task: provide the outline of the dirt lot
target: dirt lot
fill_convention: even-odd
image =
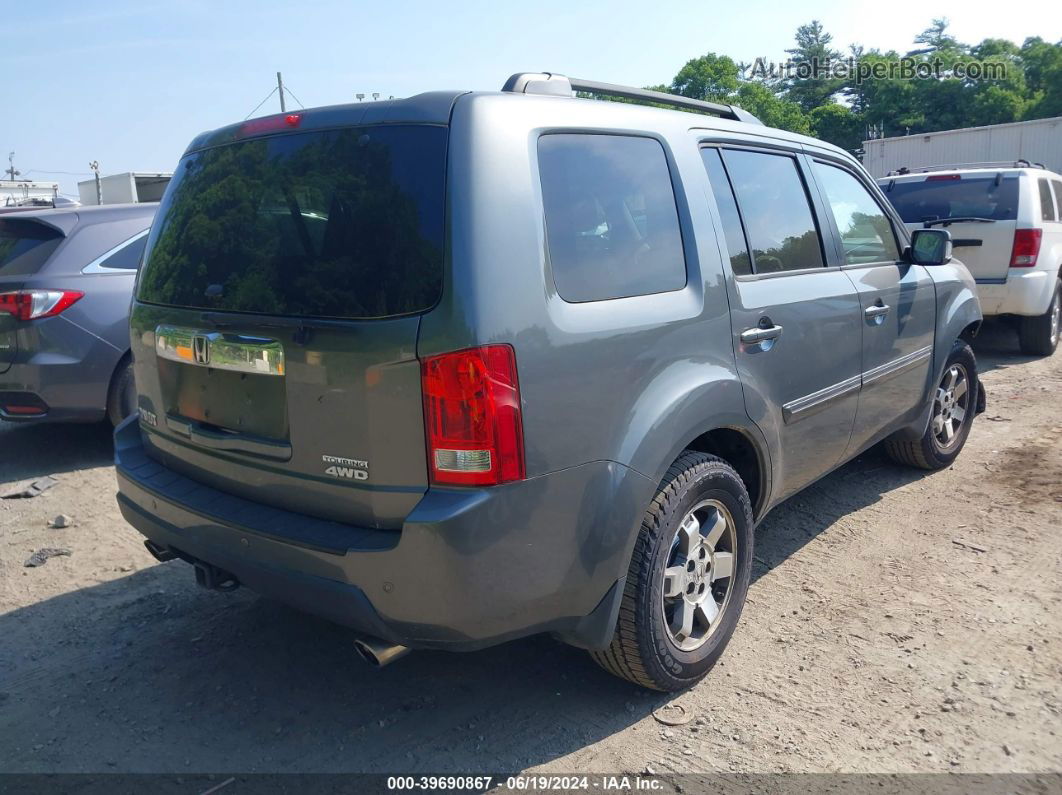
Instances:
[[[473,654],[416,653],[379,672],[357,660],[346,631],[240,591],[228,596],[201,591],[184,563],[155,564],[114,506],[109,434],[105,428],[0,428],[0,484],[54,474],[60,483],[37,498],[0,501],[0,771],[43,771],[460,771],[653,772],[686,771],[1059,771],[1062,765],[1062,477],[1062,353],[1049,360],[1023,359],[1009,330],[988,328],[976,346],[990,402],[956,467],[933,475],[897,468],[873,450],[772,512],[760,530],[754,579],[742,624],[722,662],[700,687],[674,697],[646,694],[604,674],[581,652],[540,637]],[[685,726],[666,728],[651,713],[671,700],[684,705],[694,719]],[[44,546],[71,550],[37,568],[23,567],[28,556]],[[46,521],[62,512],[74,518],[73,527],[51,530]]]

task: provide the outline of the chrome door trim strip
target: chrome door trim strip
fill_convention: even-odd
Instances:
[[[904,372],[929,359],[932,354],[932,346],[926,346],[918,350],[808,395],[783,404],[783,419],[786,424],[798,421],[815,414],[863,387],[880,383]]]
[[[783,421],[788,424],[813,415],[826,408],[831,404],[848,395],[859,390],[862,382],[862,375],[857,375],[838,383],[830,386],[811,394],[783,404]]]
[[[262,375],[281,376],[285,375],[285,359],[283,345],[274,339],[216,332],[164,325],[159,325],[155,331],[155,348],[157,357],[182,363],[215,369]]]
[[[932,354],[932,346],[927,346],[923,348],[866,371],[862,375],[863,385],[869,385],[882,382],[896,376],[905,371],[930,358]]]

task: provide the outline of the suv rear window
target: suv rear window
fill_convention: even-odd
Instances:
[[[148,245],[137,295],[140,301],[183,307],[301,317],[372,318],[415,313],[430,309],[440,297],[442,277],[447,130],[443,127],[390,125],[280,135],[237,142],[189,154],[181,162],[162,202]]]
[[[1017,219],[1018,206],[1018,179],[1017,175],[955,178],[949,174],[917,181],[881,182],[886,196],[896,209],[905,223],[911,224],[940,219],[967,217],[977,217],[1000,221]]]
[[[0,276],[17,276],[35,274],[45,263],[64,238],[59,232],[44,224],[24,219],[19,219],[0,220]]]

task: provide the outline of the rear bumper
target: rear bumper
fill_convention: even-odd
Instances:
[[[107,397],[111,376],[123,353],[61,317],[56,317],[34,322],[19,331],[19,345],[10,366],[0,374],[0,395],[9,395],[15,403],[40,405],[47,409],[43,415],[19,416],[0,411],[0,419],[13,422],[96,422],[105,418]]]
[[[1050,305],[1056,274],[1045,270],[1020,268],[1010,270],[1005,280],[987,280],[977,282],[979,298],[984,316],[1010,314],[1025,316],[1036,316],[1044,314]]]
[[[339,524],[264,506],[210,488],[169,470],[146,456],[136,419],[130,419],[115,430],[119,506],[126,520],[157,545],[227,570],[254,591],[380,638],[416,648],[475,649],[525,635],[549,631],[576,645],[602,649],[609,641],[616,618],[631,547],[654,484],[643,476],[614,462],[595,462],[492,489],[429,490],[407,519],[401,531],[378,531]]]

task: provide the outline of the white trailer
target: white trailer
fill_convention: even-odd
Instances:
[[[100,178],[100,191],[102,195],[102,202],[97,200],[97,188],[95,178],[78,182],[80,200],[83,205],[110,204],[146,202],[156,202],[160,200],[165,189],[172,176],[172,172],[125,172]]]
[[[59,194],[59,184],[52,182],[43,182],[20,180],[0,180],[0,207],[11,207],[36,203],[51,203]]]
[[[913,169],[931,166],[1015,162],[1022,159],[1032,164],[1042,164],[1051,171],[1062,174],[1062,116],[1046,119],[944,131],[864,141],[863,164],[873,177],[879,178],[904,167]]]

